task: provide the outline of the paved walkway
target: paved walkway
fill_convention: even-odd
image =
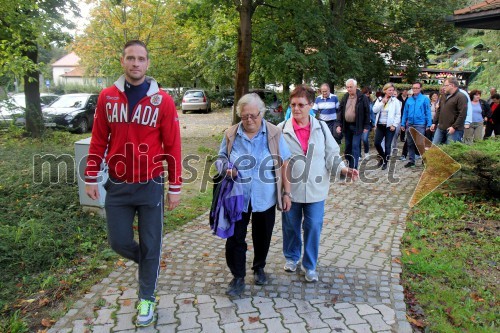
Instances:
[[[136,295],[135,265],[131,263],[119,268],[95,286],[80,300],[48,331],[51,332],[294,332],[413,332],[406,319],[403,289],[400,283],[401,267],[395,259],[401,256],[400,243],[404,230],[409,201],[423,168],[405,169],[399,160],[386,171],[377,170],[367,172],[366,177],[372,179],[351,183],[337,182],[332,184],[330,195],[327,200],[318,267],[320,281],[312,284],[304,282],[303,272],[286,273],[283,269],[281,218],[278,213],[266,270],[270,281],[264,286],[254,286],[250,266],[253,255],[250,240],[248,243],[246,289],[242,298],[232,300],[225,296],[225,290],[232,277],[225,264],[223,240],[210,234],[207,213],[190,222],[181,230],[165,235],[163,263],[158,289],[160,300],[157,308],[158,320],[154,326],[138,329],[134,327]],[[393,178],[405,179],[396,183]],[[393,174],[390,182],[388,172]]]

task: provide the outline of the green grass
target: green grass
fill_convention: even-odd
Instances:
[[[76,135],[63,131],[47,132],[43,139],[35,140],[23,137],[22,129],[11,127],[0,130],[0,332],[35,332],[43,327],[39,326],[42,318],[56,319],[65,313],[65,305],[107,275],[113,268],[118,256],[108,247],[105,220],[94,213],[84,213],[79,205],[78,188],[74,175],[75,167],[71,164],[63,168],[33,172],[33,156],[40,154],[68,155],[68,162],[74,154],[74,142],[90,135]],[[166,232],[173,231],[207,210],[211,200],[211,190],[201,193],[193,183],[183,194],[181,204],[176,210],[166,213]],[[34,183],[34,175],[38,178],[43,177],[43,183]],[[58,176],[65,181],[55,182]]]
[[[426,332],[497,332],[500,324],[498,314],[498,263],[500,259],[500,240],[498,229],[500,210],[497,199],[469,196],[456,196],[440,193],[433,193],[414,208],[407,222],[407,229],[403,239],[403,278],[407,295],[412,294],[423,309],[425,314]],[[415,315],[410,311],[409,315],[415,319],[422,319]]]

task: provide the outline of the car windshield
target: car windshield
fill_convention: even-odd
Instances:
[[[88,96],[75,95],[69,96],[71,95],[63,95],[51,105],[51,107],[56,108],[74,108],[83,107],[85,104],[88,98]]]
[[[186,92],[185,97],[203,97],[203,92],[199,91],[189,91],[191,92]]]
[[[25,96],[23,95],[16,95],[12,97],[12,102],[24,108],[26,107]]]

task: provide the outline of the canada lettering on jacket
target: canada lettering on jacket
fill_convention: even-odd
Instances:
[[[145,105],[138,104],[133,114],[132,118],[130,122],[153,127],[156,127],[158,119],[159,113],[159,107],[154,108],[148,105],[144,106]],[[128,122],[128,106],[124,103],[115,103],[107,102],[106,105],[106,112],[109,123],[118,122],[123,123]]]

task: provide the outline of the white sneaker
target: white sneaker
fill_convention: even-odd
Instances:
[[[406,159],[406,157],[404,156],[402,156],[398,159],[401,161],[405,161]]]
[[[419,155],[415,155],[415,160],[417,160],[421,159],[421,156]]]
[[[302,266],[301,268],[302,270],[305,274],[305,278],[307,282],[317,282],[319,279],[319,277],[318,273],[314,270],[307,269]]]
[[[136,322],[136,326],[141,327],[150,326],[148,325],[152,324],[155,319],[154,313],[155,307],[155,302],[154,302],[147,300],[141,299],[137,307],[138,312]]]
[[[297,265],[298,263],[292,260],[287,260],[284,266],[284,270],[288,272],[295,272],[297,268]]]

